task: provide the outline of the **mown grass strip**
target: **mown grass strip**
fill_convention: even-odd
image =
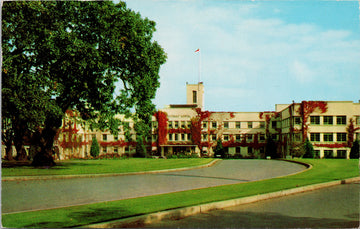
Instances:
[[[99,203],[80,206],[48,210],[2,215],[3,226],[8,227],[45,227],[49,228],[68,227],[74,227],[129,217],[182,207],[190,206],[212,202],[225,200],[267,193],[313,184],[325,182],[359,176],[359,160],[350,160],[324,159],[320,160],[302,159],[297,160],[314,165],[312,169],[305,172],[290,176],[260,181],[193,190],[151,196],[140,198]]]
[[[127,173],[134,172],[140,172],[158,170],[162,170],[197,166],[204,165],[215,159],[207,158],[197,158],[175,159],[167,159],[169,160],[159,159],[131,158],[129,159],[94,160],[75,160],[59,162],[57,166],[49,168],[35,168],[31,166],[22,166],[10,168],[2,168],[2,177],[21,176],[30,176],[53,175],[72,175],[95,174]]]

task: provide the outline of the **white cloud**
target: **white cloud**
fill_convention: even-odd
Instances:
[[[283,102],[278,100],[283,98],[290,102],[294,97],[299,98],[312,95],[305,94],[299,85],[311,84],[308,89],[314,94],[320,82],[326,82],[330,80],[340,80],[342,74],[347,75],[346,79],[360,83],[358,78],[352,75],[360,75],[360,39],[351,38],[353,34],[345,30],[325,29],[316,24],[302,23],[289,23],[283,19],[256,15],[256,10],[262,4],[252,3],[237,4],[238,7],[230,7],[232,1],[216,5],[200,1],[174,1],[156,5],[156,10],[147,10],[154,2],[143,1],[149,5],[141,9],[142,14],[157,22],[157,31],[154,37],[164,48],[168,55],[167,63],[161,68],[161,86],[157,94],[156,102],[160,109],[163,105],[185,100],[185,82],[193,83],[197,81],[198,75],[198,57],[194,52],[197,48],[201,48],[202,66],[202,80],[205,84],[205,90],[209,89],[206,95],[206,107],[226,109],[222,106],[228,106],[228,110],[238,110],[238,107],[244,107],[244,103],[251,103],[265,101],[261,96],[266,97],[273,104]],[[329,86],[329,90],[324,90],[322,97],[326,97],[328,92],[334,89],[337,84],[324,83]],[[226,95],[228,99],[226,104],[219,105],[221,96],[216,95]],[[281,13],[281,9],[275,8],[275,12]],[[238,96],[244,98],[248,95],[247,99],[239,100]],[[346,72],[350,70],[353,74]]]

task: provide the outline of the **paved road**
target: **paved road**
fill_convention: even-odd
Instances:
[[[150,228],[346,228],[359,228],[359,216],[360,212],[359,205],[359,193],[360,183],[355,183],[351,184],[346,184],[304,193],[272,199],[255,203],[242,205],[221,210],[217,210],[202,214],[192,216],[178,220],[167,220],[154,224],[142,226]]]
[[[59,207],[131,198],[193,189],[245,182],[281,176],[298,172],[304,170],[304,166],[297,164],[283,161],[269,160],[224,160],[208,168],[196,169],[184,171],[153,174],[136,175],[90,178],[82,178],[51,180],[13,181],[6,181],[2,182],[2,212],[7,213],[23,211],[36,210]]]

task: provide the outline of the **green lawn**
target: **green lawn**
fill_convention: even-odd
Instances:
[[[89,174],[98,174],[121,173],[137,172],[170,169],[197,166],[206,164],[211,162],[214,159],[208,158],[199,158],[177,159],[170,159],[166,160],[162,159],[129,158],[131,159],[121,159],[99,160],[74,160],[58,162],[55,167],[47,168],[35,168],[29,165],[10,168],[2,168],[2,177],[11,176],[28,176],[51,175],[66,175]]]
[[[296,160],[314,165],[312,169],[305,172],[290,176],[260,181],[214,187],[152,196],[140,198],[106,202],[87,205],[49,210],[2,215],[3,222],[3,226],[8,227],[73,227],[123,218],[160,211],[218,201],[255,195],[293,188],[306,185],[331,181],[359,176],[359,160],[329,159],[300,159]]]

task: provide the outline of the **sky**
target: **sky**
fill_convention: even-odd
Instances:
[[[169,104],[186,104],[186,83],[195,84],[200,80],[205,85],[205,109],[212,111],[232,111],[236,112],[267,111],[275,110],[275,104],[285,104],[306,100],[351,101],[358,102],[360,98],[360,14],[359,1],[259,1],[219,0],[126,0],[127,7],[156,22],[156,31],[153,37],[163,48],[168,58],[165,64],[160,67],[160,85],[154,102],[159,110]],[[200,48],[200,52],[194,51]]]

